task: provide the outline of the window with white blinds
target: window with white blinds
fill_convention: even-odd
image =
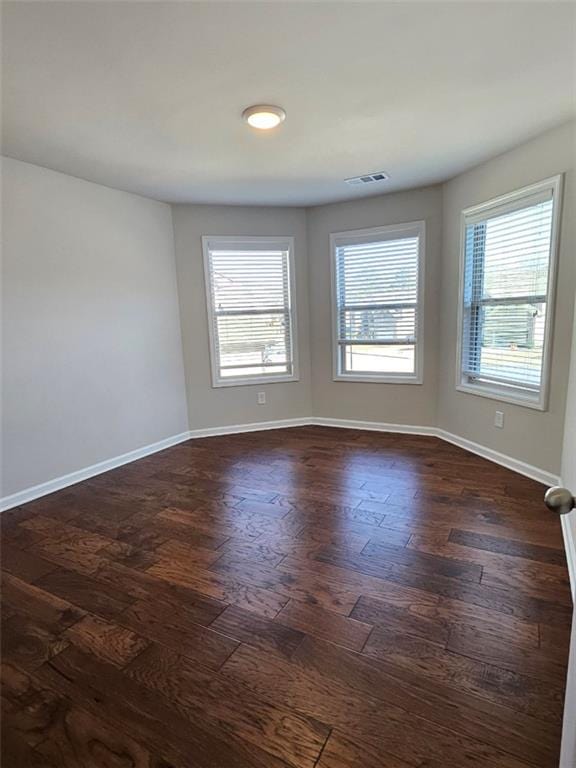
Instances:
[[[541,408],[545,407],[552,312],[552,290],[555,267],[557,214],[560,176],[465,211],[463,215],[463,252],[459,389]]]
[[[332,235],[333,298],[334,318],[334,379],[420,383],[422,379],[422,346],[420,329],[422,316],[422,274],[425,222],[412,223]]]
[[[295,350],[295,330],[293,302],[293,238],[254,238],[204,237],[203,242],[212,366],[213,386],[220,386],[292,380],[298,378]]]

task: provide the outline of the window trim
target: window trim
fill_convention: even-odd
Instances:
[[[456,368],[456,390],[461,392],[542,411],[548,410],[550,375],[550,366],[552,353],[557,274],[559,251],[560,223],[562,204],[563,173],[556,175],[462,210],[460,220],[460,243],[457,343]],[[519,203],[529,197],[538,195],[550,190],[553,199],[548,277],[546,290],[547,304],[547,311],[542,360],[542,377],[538,397],[534,397],[520,387],[506,386],[495,383],[465,381],[466,375],[463,371],[464,340],[463,335],[466,226],[475,220],[483,220],[491,211],[506,212],[520,208]]]
[[[331,297],[332,319],[332,344],[333,380],[364,383],[423,384],[424,348],[425,271],[426,225],[424,220],[410,222],[363,229],[344,231],[330,234]],[[415,340],[415,372],[410,374],[396,373],[377,374],[347,373],[341,371],[338,337],[338,297],[336,260],[337,256],[337,248],[343,245],[357,243],[363,239],[367,241],[382,239],[396,239],[403,236],[407,237],[412,235],[419,237],[418,258],[418,278],[417,287]]]
[[[208,327],[209,352],[210,356],[212,387],[214,388],[269,384],[299,381],[298,330],[294,249],[294,236],[236,236],[204,235],[202,239],[204,278]],[[258,250],[279,249],[288,250],[291,341],[292,374],[260,374],[248,376],[224,378],[220,376],[213,324],[215,315],[211,286],[210,251],[223,246]]]

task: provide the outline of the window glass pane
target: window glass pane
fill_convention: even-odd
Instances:
[[[398,302],[417,302],[418,237],[410,237],[376,243],[344,246],[338,249],[341,274],[341,290],[345,305],[384,304]]]
[[[366,242],[350,243],[350,235],[343,235],[344,244],[340,245],[336,239],[335,255],[337,318],[337,338],[339,346],[338,373],[360,373],[403,376],[416,373],[415,351],[417,339],[419,259],[420,238],[418,224],[401,235],[393,228],[381,230],[383,239]]]
[[[392,340],[405,340],[413,343],[416,324],[416,307],[395,307],[391,308],[365,309],[361,310],[343,310],[341,323],[344,330],[344,338],[351,340],[381,341]]]
[[[219,379],[226,379],[293,374],[292,347],[292,317],[289,269],[289,250],[252,250],[230,247],[208,248],[209,281],[211,294],[213,349]]]
[[[515,388],[537,400],[542,384],[548,297],[548,287],[554,199],[544,192],[536,203],[533,198],[522,207],[521,200],[512,211],[494,211],[483,220],[475,219],[465,230],[464,306],[462,334],[462,367],[465,382],[492,384]]]
[[[270,376],[276,374],[287,374],[292,372],[287,365],[273,366],[265,367],[257,365],[253,367],[234,367],[229,369],[227,368],[221,370],[221,376],[224,378],[234,378],[242,376],[255,376],[259,375],[266,376]]]
[[[220,363],[222,367],[245,367],[258,364],[287,363],[286,326],[287,321],[284,315],[277,314],[242,315],[217,317],[217,327],[220,355]]]
[[[402,373],[409,374],[414,372],[414,357],[415,349],[414,345],[403,346],[399,345],[352,345],[345,345],[345,356],[346,370],[350,372],[363,373],[374,373],[379,374]]]
[[[283,307],[286,299],[287,253],[282,251],[271,252],[261,251],[235,251],[213,250],[211,255],[215,309],[221,311],[243,309],[255,309],[259,310]]]
[[[552,199],[534,206],[490,219],[486,224],[485,247],[482,298],[495,298],[509,296],[528,296],[545,294],[548,277],[549,255],[552,219]]]
[[[501,377],[513,383],[524,384],[530,387],[539,388],[541,381],[542,362],[546,311],[546,304],[514,304],[503,306],[485,306],[482,311],[482,339],[478,369],[483,376]]]

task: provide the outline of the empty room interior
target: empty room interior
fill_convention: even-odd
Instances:
[[[12,0],[2,3],[2,480],[1,492],[2,764],[3,768],[576,768],[576,393],[576,4],[572,2],[231,2]]]

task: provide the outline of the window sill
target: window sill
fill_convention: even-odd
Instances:
[[[339,373],[334,375],[333,380],[337,382],[375,383],[386,384],[412,384],[421,385],[423,382],[422,377],[415,375],[383,375],[385,376],[366,374],[345,374]]]
[[[537,399],[520,393],[514,393],[514,391],[504,390],[494,386],[482,385],[481,384],[475,385],[462,383],[456,386],[457,391],[519,406],[541,411],[546,411],[547,407],[542,394],[539,395]]]
[[[296,382],[300,380],[298,375],[281,375],[277,376],[265,376],[234,378],[219,380],[213,380],[212,387],[215,388],[219,388],[243,386],[252,386],[277,383]]]

